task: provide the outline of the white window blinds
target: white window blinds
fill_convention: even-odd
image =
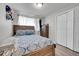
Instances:
[[[18,25],[30,26],[34,26],[36,31],[37,31],[41,30],[39,28],[39,19],[37,18],[30,18],[23,16],[19,16],[18,23]]]
[[[30,18],[22,16],[19,16],[18,24],[21,25],[31,26],[35,26],[35,22],[34,18]]]

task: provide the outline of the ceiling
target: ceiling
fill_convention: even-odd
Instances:
[[[33,3],[13,3],[11,4],[7,4],[9,5],[14,9],[18,11],[21,15],[24,15],[30,17],[45,17],[51,14],[52,13],[54,13],[62,9],[67,8],[71,8],[76,6],[79,5],[78,3],[45,3],[42,8],[38,9],[35,7]]]

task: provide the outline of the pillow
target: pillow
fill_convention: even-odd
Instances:
[[[21,36],[25,35],[25,32],[22,30],[17,30],[16,32],[16,36]]]
[[[25,33],[25,35],[31,35],[35,34],[34,30],[26,30]]]
[[[27,35],[31,35],[35,34],[34,30],[17,30],[16,32],[16,36],[20,36]]]

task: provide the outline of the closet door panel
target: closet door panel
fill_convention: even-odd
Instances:
[[[66,14],[63,14],[57,17],[57,39],[58,43],[64,46],[66,46],[66,32],[67,34],[66,29]]]
[[[73,11],[69,11],[67,14],[67,47],[71,49],[73,49]]]
[[[75,20],[74,25],[74,50],[78,52],[79,52],[79,7],[76,7],[75,10],[75,18],[74,22]]]

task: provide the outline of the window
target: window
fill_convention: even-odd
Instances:
[[[41,30],[39,28],[39,19],[37,18],[30,18],[23,16],[19,16],[18,25],[30,26],[34,26],[36,31],[37,31]]]
[[[21,25],[31,26],[35,26],[35,22],[34,18],[30,18],[22,16],[19,16],[18,24]]]

